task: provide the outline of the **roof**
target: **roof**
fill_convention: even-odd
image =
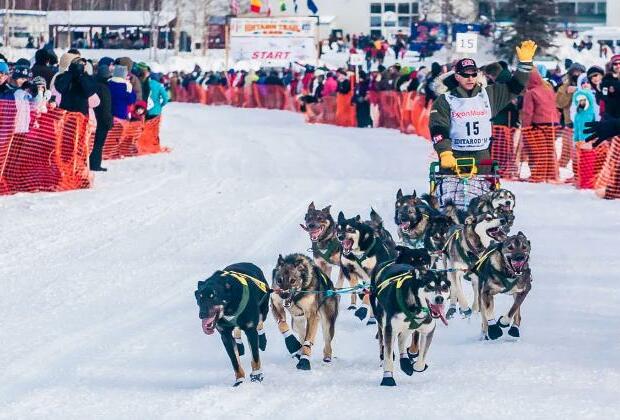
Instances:
[[[75,26],[105,26],[128,27],[137,26],[146,27],[150,26],[150,13],[147,11],[50,11],[46,13],[49,26],[64,26],[68,25]],[[159,19],[158,26],[167,26],[174,18],[174,14],[165,12],[161,12]]]
[[[45,17],[47,13],[48,12],[42,11],[23,10],[19,9],[8,10],[8,15],[23,16],[38,16]],[[7,9],[0,9],[0,16],[4,15],[7,11]]]

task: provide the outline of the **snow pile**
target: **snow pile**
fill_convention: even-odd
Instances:
[[[620,324],[618,295],[620,202],[603,201],[569,186],[508,184],[517,194],[516,228],[525,231],[533,243],[533,289],[524,304],[521,342],[479,342],[479,318],[452,321],[448,327],[439,326],[429,356],[429,371],[409,378],[396,371],[397,389],[379,389],[381,376],[374,328],[364,326],[344,309],[337,321],[332,365],[321,363],[321,344],[315,346],[312,372],[297,371],[270,315],[267,325],[268,348],[262,356],[265,382],[232,389],[233,373],[218,336],[203,335],[193,294],[197,282],[230,262],[253,261],[269,276],[279,253],[304,252],[311,244],[299,226],[309,201],[366,217],[372,206],[382,215],[393,234],[393,202],[396,189],[426,191],[429,145],[425,140],[384,129],[368,130],[303,124],[303,116],[288,112],[172,104],[165,110],[161,141],[173,148],[173,153],[108,162],[109,172],[97,177],[94,189],[57,194],[20,194],[0,199],[2,302],[0,306],[0,419],[152,418],[269,419],[362,418],[494,419],[613,418],[620,409],[617,391],[620,380]],[[511,303],[510,297],[498,298],[498,313]],[[249,373],[248,355],[242,360]]]

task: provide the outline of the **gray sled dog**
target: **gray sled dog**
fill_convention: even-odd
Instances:
[[[483,336],[488,339],[495,340],[503,335],[503,329],[509,328],[508,335],[516,338],[520,337],[521,313],[521,306],[531,289],[532,278],[529,263],[531,248],[531,243],[521,231],[517,235],[511,236],[499,244],[492,246],[485,258],[476,265],[476,270],[479,280],[479,294]],[[496,321],[494,311],[494,297],[498,294],[512,294],[514,302],[510,309]]]
[[[506,234],[508,234],[514,223],[514,210],[516,202],[516,197],[511,191],[504,189],[499,189],[487,193],[473,199],[468,206],[468,213],[475,216],[483,213],[494,212],[498,212],[506,219],[507,223],[503,229]]]
[[[450,231],[444,249],[446,266],[449,270],[449,278],[452,286],[451,305],[446,315],[449,320],[456,314],[456,303],[458,303],[461,314],[466,317],[470,317],[473,311],[478,311],[478,288],[477,277],[471,273],[465,274],[468,270],[472,269],[478,260],[492,243],[499,243],[506,237],[501,227],[506,224],[506,220],[496,212],[492,212],[467,217],[464,224],[453,226]],[[463,291],[462,283],[463,279],[471,280],[474,293],[473,308],[470,308]]]
[[[273,315],[278,323],[280,330],[285,337],[285,342],[290,353],[299,357],[297,368],[303,370],[311,370],[310,359],[312,348],[320,322],[324,340],[323,357],[323,362],[331,362],[332,354],[332,340],[334,336],[336,319],[338,314],[338,295],[327,296],[326,290],[333,290],[333,285],[331,281],[307,256],[300,254],[292,254],[285,257],[279,256],[276,267],[273,272],[272,288],[275,292],[271,296],[271,306]],[[286,309],[292,317],[292,327],[296,334],[304,342],[302,347],[299,342],[290,332],[286,323]]]

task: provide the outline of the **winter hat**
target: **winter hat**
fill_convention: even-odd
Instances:
[[[601,67],[597,66],[593,66],[588,69],[587,74],[588,79],[597,74],[604,76],[605,72]]]
[[[442,69],[441,65],[437,62],[433,62],[431,66],[431,74],[435,76],[437,76],[441,73]]]
[[[113,64],[114,64],[114,60],[112,58],[108,57],[102,57],[98,62],[98,66],[101,67],[103,66],[108,67]]]
[[[147,103],[145,101],[141,100],[135,103],[134,108],[142,108],[147,109]]]
[[[465,58],[460,60],[455,64],[455,72],[457,73],[461,73],[467,70],[470,70],[477,71],[477,66],[474,60],[469,58]]]
[[[585,74],[581,74],[577,80],[577,85],[580,89],[585,83],[589,83],[589,80],[587,74],[583,73]]]
[[[160,73],[151,73],[151,79],[158,82],[161,82],[162,78],[162,74]]]
[[[146,70],[150,71],[150,69],[148,65],[144,62],[140,62],[136,64],[136,68],[140,70]]]
[[[14,67],[12,74],[12,79],[15,80],[22,78],[29,78],[29,68],[26,66],[20,65],[18,65]]]
[[[36,86],[42,86],[46,87],[47,86],[47,82],[46,81],[43,77],[39,76],[37,76],[32,79],[32,84],[34,84]]]
[[[97,76],[104,79],[109,79],[111,76],[110,69],[109,65],[103,64],[102,66],[101,61],[100,61],[97,68]]]
[[[4,61],[0,61],[0,73],[4,74],[8,74],[9,72],[9,68],[8,64]]]
[[[59,72],[66,72],[71,63],[74,59],[79,58],[79,56],[75,54],[67,53],[63,53],[60,58],[59,63]]]
[[[113,77],[118,78],[126,79],[128,74],[128,70],[126,66],[120,65],[116,64],[118,65],[115,65],[113,73]]]
[[[610,63],[619,62],[620,62],[620,54],[616,54],[611,57]]]
[[[579,63],[572,63],[568,69],[568,73],[572,73],[576,71],[578,71],[582,73],[585,73],[586,71],[586,67]]]

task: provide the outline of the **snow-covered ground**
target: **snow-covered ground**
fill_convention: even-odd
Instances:
[[[334,362],[327,366],[320,361],[321,345],[316,346],[312,372],[297,371],[270,316],[267,326],[268,348],[263,355],[265,382],[232,389],[233,373],[218,336],[203,335],[193,294],[197,282],[232,261],[254,261],[269,275],[279,253],[304,252],[311,244],[299,226],[309,201],[366,216],[371,206],[380,211],[392,232],[393,199],[397,188],[426,190],[429,146],[425,141],[390,130],[365,130],[303,124],[301,114],[174,103],[165,110],[162,137],[173,153],[106,163],[110,172],[97,176],[94,189],[57,194],[23,194],[0,198],[0,276],[2,280],[0,306],[0,419],[24,419],[268,418],[307,419],[365,418],[548,419],[617,418],[620,407],[620,328],[618,280],[620,276],[620,202],[600,201],[592,193],[554,185],[506,184],[517,193],[516,228],[525,231],[533,243],[534,287],[523,308],[522,341],[479,342],[479,320],[453,320],[448,327],[440,326],[430,351],[428,371],[409,377],[396,371],[397,389],[382,389],[375,332],[343,309],[337,321]],[[499,310],[506,308],[510,298],[499,298]],[[249,372],[249,358],[242,359]]]

